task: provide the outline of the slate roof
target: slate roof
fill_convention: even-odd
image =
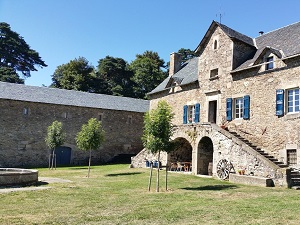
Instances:
[[[184,85],[192,83],[198,81],[198,63],[199,57],[195,57],[186,62],[186,65],[182,68],[176,73],[170,77],[168,77],[160,84],[153,90],[149,93],[148,92],[149,95],[160,92],[169,88],[168,85],[171,79],[176,80],[174,81],[180,82],[180,85]]]
[[[6,99],[22,101],[43,103],[63,105],[106,109],[126,111],[137,112],[145,112],[149,110],[149,101],[147,100],[138,99],[108,95],[90,93],[78,91],[43,87],[30,86],[22,84],[17,84],[2,82],[0,82],[0,99]]]
[[[249,68],[257,61],[261,54],[265,49],[269,49],[275,53],[278,56],[283,58],[288,57],[295,55],[300,54],[300,22],[295,23],[278,29],[264,34],[254,39],[255,43],[256,43],[257,49],[256,53],[253,58],[248,60],[241,65],[232,72],[234,72]]]

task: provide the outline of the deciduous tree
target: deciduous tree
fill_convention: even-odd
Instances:
[[[140,55],[136,55],[136,59],[130,64],[130,68],[133,72],[134,74],[132,78],[136,85],[134,86],[135,97],[140,98],[146,98],[146,94],[150,92],[166,78],[167,74],[163,69],[165,67],[164,62],[165,64],[164,60],[159,57],[158,53],[151,51],[147,51]]]
[[[88,122],[87,124],[83,124],[81,131],[77,134],[76,139],[77,147],[82,150],[87,151],[89,151],[89,157],[88,174],[88,178],[90,175],[91,156],[92,150],[96,150],[100,148],[100,147],[103,143],[105,138],[105,133],[103,129],[102,130],[101,122],[99,121],[95,118],[91,118]]]
[[[158,163],[157,170],[157,178],[156,191],[159,192],[159,185],[160,155],[161,151],[170,152],[174,150],[175,144],[171,141],[171,137],[173,133],[173,129],[172,120],[174,116],[170,106],[167,102],[162,100],[158,102],[158,105],[156,109],[152,109],[151,111],[146,113],[144,119],[144,128],[143,135],[142,139],[144,147],[152,153],[158,155],[157,159]]]
[[[51,151],[52,149],[51,166],[50,163],[50,159],[49,162],[49,169],[51,168],[53,169],[54,162],[55,148],[60,146],[63,145],[63,144],[65,140],[65,134],[63,131],[62,127],[62,123],[57,121],[55,121],[48,127],[47,131],[47,135],[45,139],[46,144]]]

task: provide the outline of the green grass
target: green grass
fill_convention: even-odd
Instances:
[[[185,224],[299,224],[300,218],[300,191],[282,188],[265,188],[240,185],[208,178],[200,178],[195,176],[176,173],[169,173],[169,190],[165,192],[165,171],[161,171],[161,188],[159,193],[155,193],[155,181],[156,171],[154,174],[151,192],[146,191],[149,177],[149,169],[131,169],[126,165],[107,165],[92,167],[90,178],[86,178],[88,168],[82,167],[57,168],[57,170],[39,169],[39,176],[61,178],[71,180],[73,183],[57,183],[42,185],[52,187],[46,190],[13,192],[9,193],[0,193],[0,224],[138,224]]]

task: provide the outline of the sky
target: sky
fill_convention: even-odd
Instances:
[[[51,76],[57,67],[79,57],[85,57],[96,68],[98,64],[98,60],[109,56],[122,58],[129,63],[133,61],[137,54],[141,54],[147,50],[156,51],[165,62],[169,61],[170,53],[177,52],[180,48],[195,49],[202,39],[213,20],[220,22],[220,13],[222,23],[237,31],[254,38],[258,36],[260,31],[268,32],[296,22],[300,21],[300,0],[274,0],[270,1],[254,0],[249,1],[239,0],[101,0],[0,0],[0,21],[10,24],[12,30],[21,35],[31,48],[37,51],[48,66],[44,68],[37,67],[38,71],[31,73],[31,77],[25,80],[25,85],[39,86],[51,84]]]

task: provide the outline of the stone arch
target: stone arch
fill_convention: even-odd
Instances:
[[[197,147],[197,169],[196,173],[198,174],[205,175],[212,175],[212,169],[213,157],[214,147],[212,139],[208,136],[203,136],[200,140]]]

